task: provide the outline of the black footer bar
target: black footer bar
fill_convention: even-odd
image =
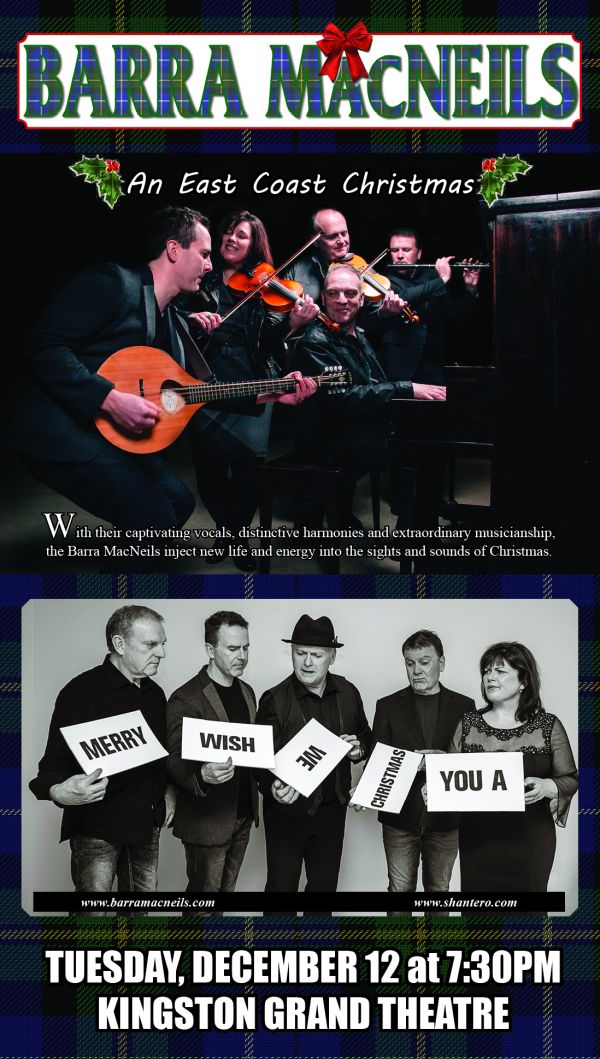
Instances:
[[[151,913],[195,915],[228,912],[296,913],[300,911],[308,913],[374,913],[401,914],[422,913],[439,916],[454,913],[469,915],[564,912],[566,894],[529,892],[499,893],[317,893],[244,893],[201,894],[161,893],[55,893],[35,892],[33,896],[33,912],[48,914],[66,912],[84,915],[101,914],[144,914]]]

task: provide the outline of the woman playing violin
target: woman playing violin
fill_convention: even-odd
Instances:
[[[223,219],[217,233],[218,262],[216,269],[203,279],[199,294],[201,309],[187,317],[191,327],[195,324],[206,337],[205,355],[215,375],[223,382],[278,377],[277,360],[283,353],[283,339],[286,333],[307,323],[319,312],[309,296],[295,303],[286,317],[269,313],[259,294],[251,298],[228,318],[223,320],[240,301],[240,295],[227,285],[234,275],[251,272],[259,263],[273,264],[267,233],[261,220],[248,211],[235,211]],[[240,415],[226,411],[204,409],[202,419],[198,417],[192,422],[194,460],[199,494],[216,525],[231,531],[227,543],[243,545],[243,554],[234,560],[239,569],[250,571],[255,565],[246,540],[239,540],[240,531],[251,524],[258,502],[257,471],[266,456],[273,406],[267,405],[259,416]],[[207,562],[218,562],[221,558],[217,549]]]

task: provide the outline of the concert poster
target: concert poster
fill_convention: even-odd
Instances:
[[[400,5],[248,2],[48,3],[38,0],[4,9],[1,65],[7,278],[5,378],[3,489],[0,542],[2,610],[2,1051],[14,1059],[83,1056],[232,1056],[355,1059],[378,1055],[586,1058],[599,1054],[596,1004],[598,592],[596,529],[598,456],[594,378],[600,201],[597,18],[584,0],[478,8],[465,0]],[[308,888],[305,866],[297,891],[266,892],[265,820],[254,829],[236,886],[191,911],[181,835],[162,829],[155,904],[127,903],[133,888],[117,880],[100,913],[74,895],[68,841],[60,841],[61,813],[48,795],[29,790],[45,748],[55,704],[72,679],[103,662],[106,621],[128,604],[160,616],[165,628],[156,681],[168,699],[214,656],[204,647],[203,624],[215,611],[235,612],[248,622],[251,646],[245,679],[259,697],[291,674],[289,647],[306,615],[312,629],[325,617],[334,625],[332,673],[358,688],[370,727],[384,698],[411,680],[401,644],[417,630],[434,630],[445,644],[442,685],[484,706],[478,661],[490,643],[525,643],[540,666],[543,707],[563,725],[578,769],[579,791],[557,834],[548,887],[461,886],[461,854],[449,882],[450,903],[428,904],[421,874],[410,893],[389,892],[382,832],[373,812],[348,810],[336,893]],[[445,401],[419,399],[413,385],[375,414],[387,458],[363,456],[364,404],[340,419],[353,378],[296,406],[274,404],[265,464],[252,468],[256,506],[247,533],[222,532],[198,493],[192,441],[202,407],[162,451],[170,474],[196,502],[185,522],[121,529],[104,514],[97,482],[86,504],[74,502],[72,487],[39,471],[53,456],[44,424],[73,412],[83,364],[50,356],[34,381],[44,400],[28,407],[28,361],[63,290],[108,261],[129,272],[143,266],[153,214],[186,206],[208,217],[214,264],[222,218],[245,209],[264,222],[275,268],[295,256],[316,232],[310,219],[328,210],[354,253],[389,277],[391,232],[415,229],[433,280],[439,259],[450,261],[437,349]],[[313,400],[330,450],[298,472],[297,422]],[[136,741],[133,721],[84,744],[95,761]],[[371,305],[359,318],[379,360],[385,359],[385,313]],[[270,377],[293,369],[302,335],[287,341]],[[95,439],[94,409],[76,410],[77,430]],[[78,306],[82,320],[98,318],[102,289]],[[345,522],[339,499],[350,466],[352,522]],[[318,523],[303,520],[301,502],[318,493]],[[62,464],[82,467],[87,460],[74,441]],[[363,751],[351,758],[354,786],[366,767]],[[482,782],[466,767],[454,773],[454,784]],[[354,457],[337,444],[340,421]],[[84,338],[100,349],[101,328]]]

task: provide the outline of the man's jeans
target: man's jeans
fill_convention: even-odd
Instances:
[[[419,863],[422,860],[423,892],[448,891],[452,872],[458,850],[458,829],[446,831],[408,831],[382,824],[383,840],[387,863],[389,884],[388,892],[416,892]],[[431,914],[448,915],[446,911]]]
[[[116,845],[104,840],[82,835],[74,836],[70,839],[71,851],[71,873],[76,892],[110,892],[116,875],[119,892],[155,892],[157,888],[158,874],[159,828],[154,828],[151,843],[143,846],[123,845]]]
[[[225,893],[234,891],[250,836],[252,822],[250,818],[236,819],[231,837],[228,842],[220,846],[206,846],[184,842],[188,880],[187,893]]]

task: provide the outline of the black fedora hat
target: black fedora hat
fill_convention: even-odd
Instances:
[[[304,613],[297,622],[294,628],[291,639],[282,638],[283,642],[306,646],[314,646],[334,648],[342,648],[343,644],[337,641],[332,621],[326,615],[314,620],[308,615]]]

